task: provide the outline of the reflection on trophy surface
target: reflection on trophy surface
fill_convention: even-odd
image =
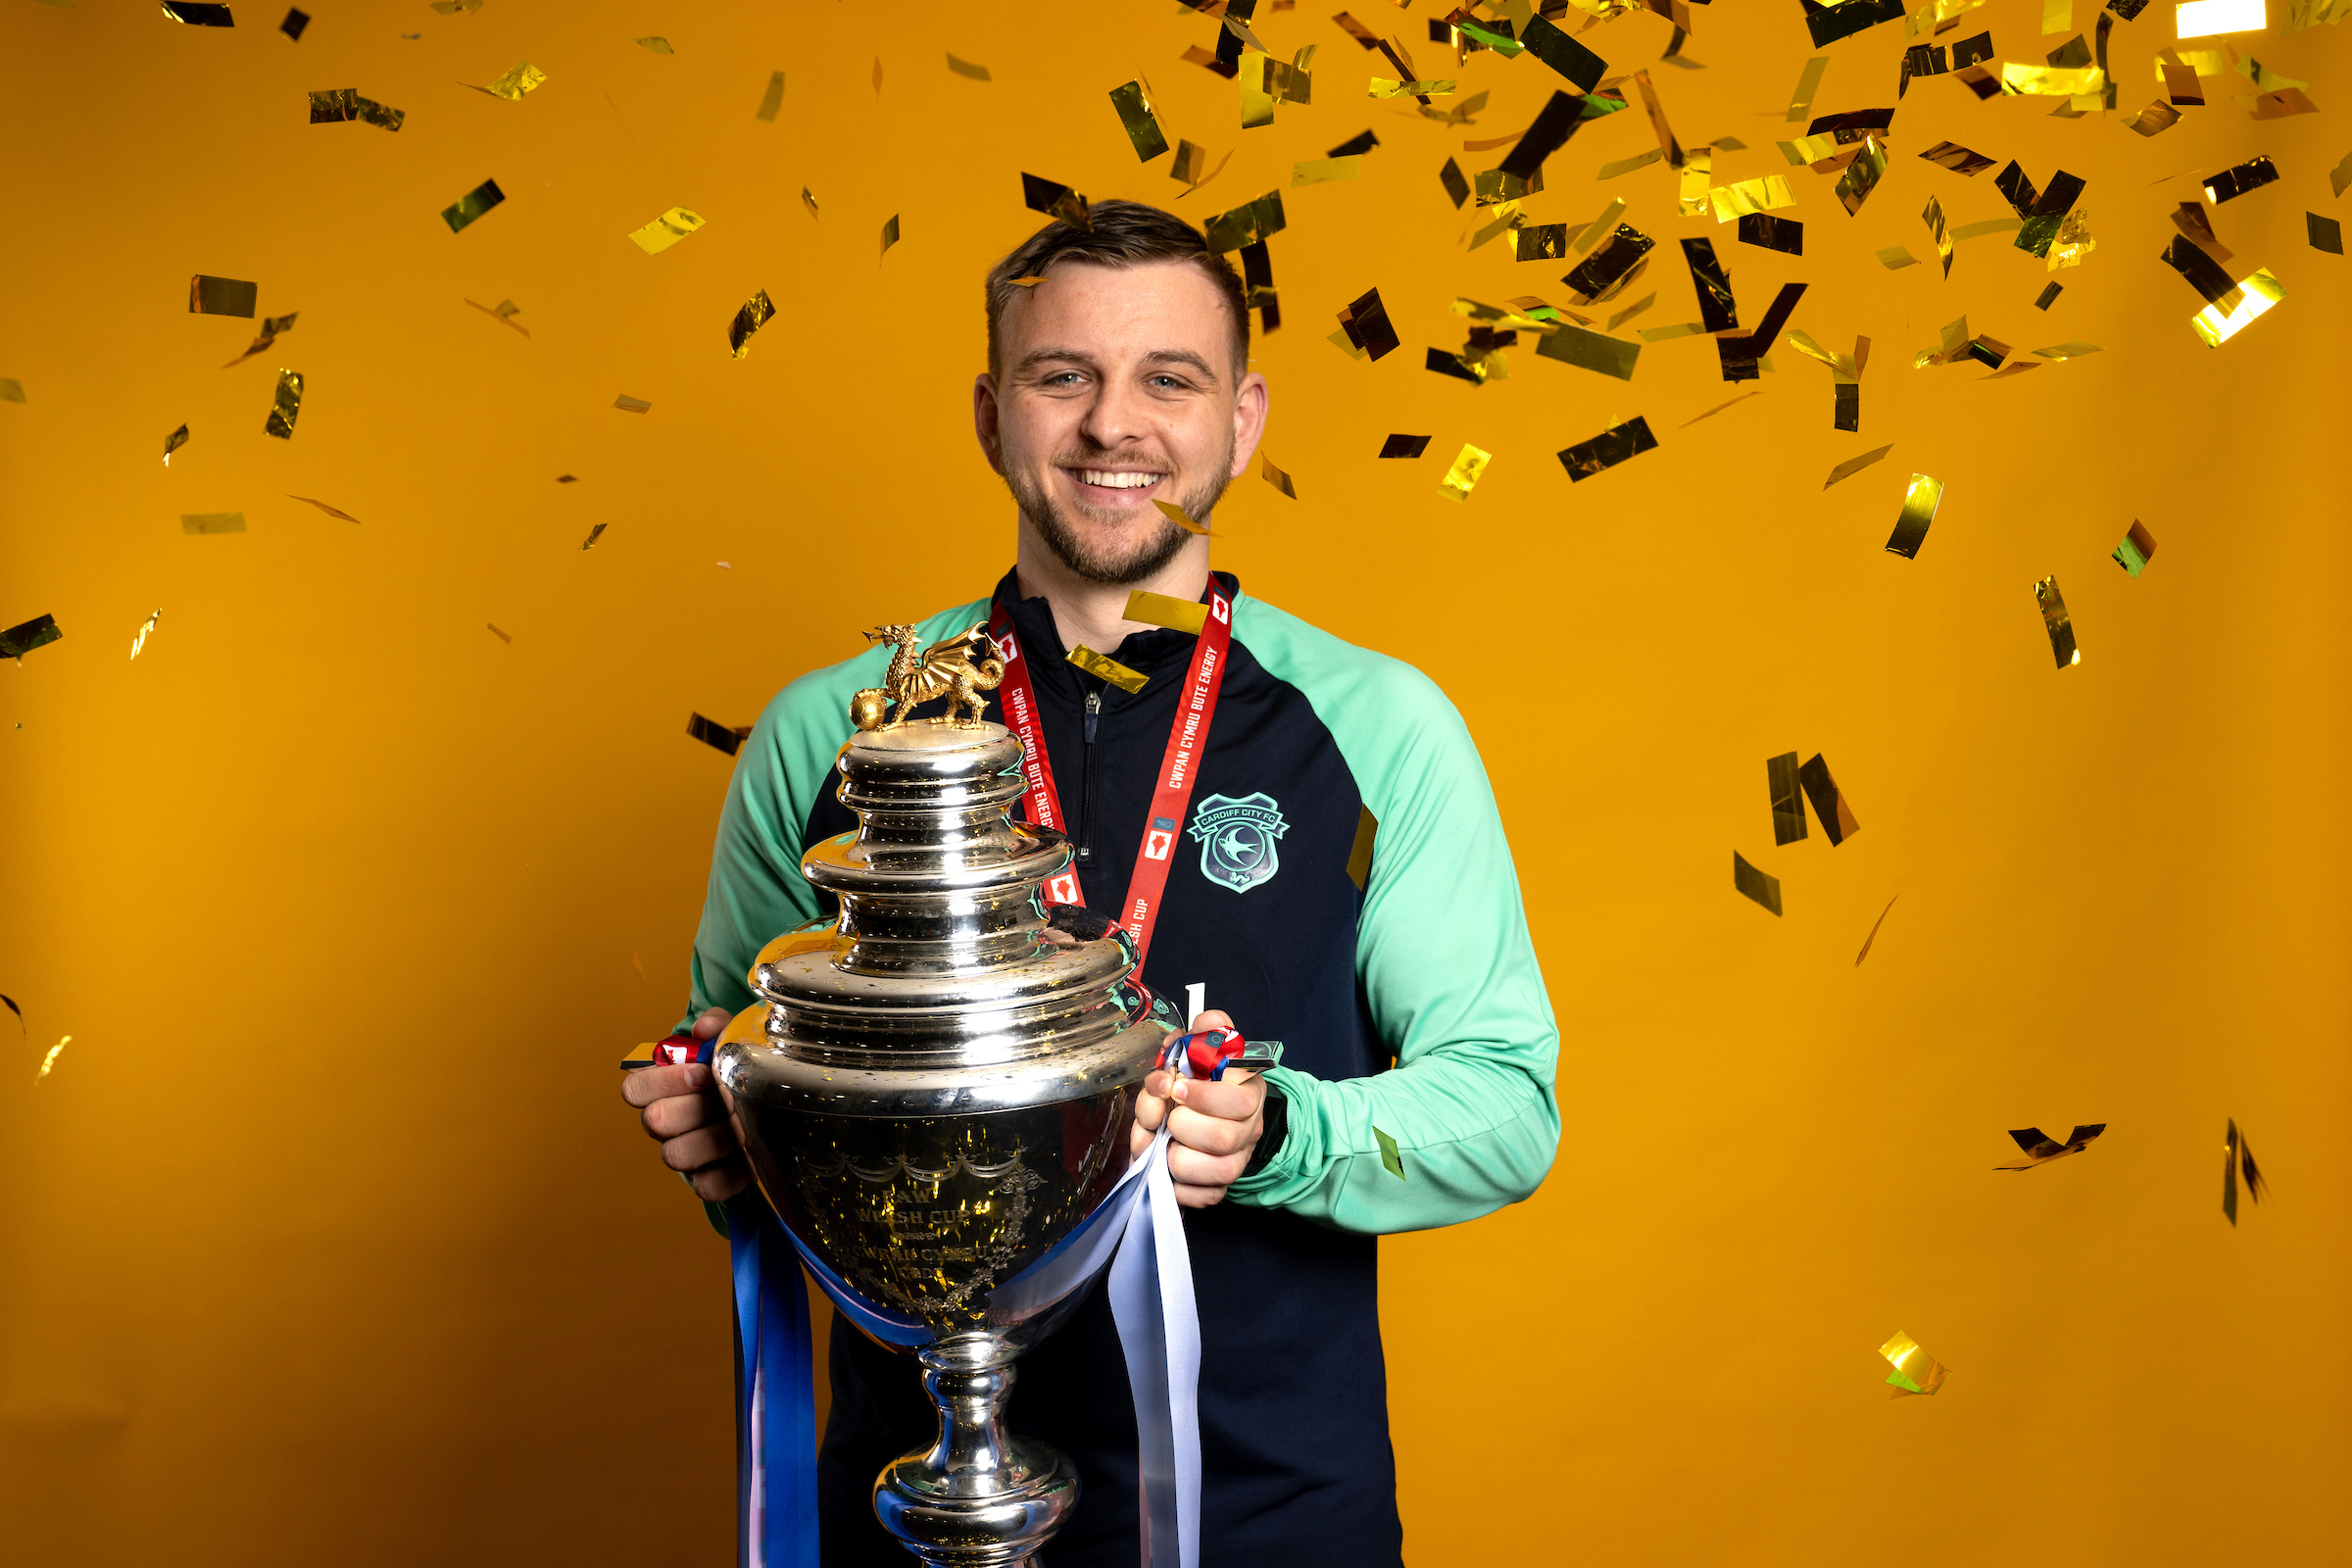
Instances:
[[[858,693],[851,710],[861,731],[840,753],[841,797],[862,825],[808,852],[802,874],[840,900],[840,919],[783,933],[762,951],[749,978],[760,1001],[734,1019],[715,1059],[760,1188],[850,1323],[922,1361],[941,1422],[937,1443],[887,1467],[874,1497],[881,1521],[924,1562],[1022,1564],[1076,1504],[1077,1474],[1058,1452],[1006,1436],[1000,1417],[1017,1355],[1075,1308],[1080,1289],[1050,1299],[1004,1287],[1079,1227],[1127,1170],[1132,1102],[1167,1037],[1124,933],[1080,943],[1049,931],[1038,889],[1072,858],[1062,835],[1012,821],[1005,808],[1020,793],[1021,743],[978,712],[1002,666],[969,651],[987,646],[981,625],[918,652],[909,627],[889,625],[866,635],[898,645],[885,688]],[[949,717],[906,720],[915,703],[947,697]]]

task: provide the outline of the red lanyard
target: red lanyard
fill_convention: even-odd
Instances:
[[[1186,812],[1219,695],[1230,643],[1231,603],[1211,582],[1206,620],[1191,662],[1156,780],[1149,818],[1118,922],[1134,939],[1140,957],[1148,953],[1170,866],[1175,839]],[[1005,668],[998,690],[1006,725],[1024,746],[1025,804],[1031,824],[1067,832],[1042,732],[1035,690],[1005,607],[1001,598],[993,608],[990,631]],[[1066,869],[1045,884],[1049,904],[1084,904],[1075,869]]]

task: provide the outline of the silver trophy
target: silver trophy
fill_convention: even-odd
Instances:
[[[1121,932],[1083,942],[1049,929],[1039,886],[1068,865],[1072,853],[1061,834],[1011,821],[1023,747],[1004,726],[978,720],[979,698],[1002,674],[994,659],[973,663],[964,651],[983,628],[917,652],[910,627],[877,633],[900,645],[888,688],[859,693],[852,711],[861,730],[841,752],[839,796],[861,825],[808,852],[801,874],[840,900],[840,918],[784,933],[762,951],[749,977],[760,1001],[737,1016],[721,1038],[714,1064],[760,1187],[850,1324],[919,1361],[940,1421],[934,1445],[896,1459],[877,1479],[873,1502],[881,1523],[926,1564],[1023,1565],[1074,1508],[1080,1483],[1069,1461],[1049,1446],[1008,1436],[1001,1418],[1018,1355],[1068,1317],[1084,1291],[1038,1302],[1033,1265],[1081,1227],[1128,1169],[1133,1101],[1178,1019],[1140,986],[1134,944]],[[906,722],[915,701],[949,696],[951,718]]]

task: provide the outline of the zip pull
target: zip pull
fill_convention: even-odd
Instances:
[[[1096,742],[1098,721],[1101,710],[1101,692],[1089,692],[1085,699],[1084,741],[1090,746]]]

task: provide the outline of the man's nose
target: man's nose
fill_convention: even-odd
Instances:
[[[1109,451],[1146,433],[1149,419],[1140,393],[1125,382],[1107,378],[1101,382],[1082,422],[1081,432],[1097,450]]]

